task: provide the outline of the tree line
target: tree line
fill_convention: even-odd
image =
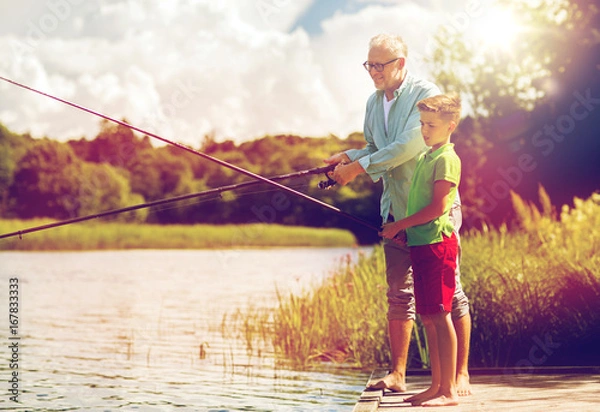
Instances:
[[[148,136],[140,136],[127,127],[102,121],[98,135],[92,140],[83,139],[60,142],[49,138],[35,139],[26,134],[19,135],[0,125],[0,200],[2,217],[25,219],[39,217],[66,219],[211,189],[253,180],[246,176],[173,146],[154,147]],[[309,202],[261,183],[234,191],[126,213],[114,218],[119,220],[165,224],[178,223],[238,224],[259,222],[322,227],[345,227],[361,232],[356,224]],[[335,152],[363,145],[362,134],[356,133],[343,140],[337,137],[309,138],[289,135],[267,136],[253,141],[237,144],[230,140],[219,142],[208,136],[198,145],[197,150],[261,175],[271,177],[323,166],[323,159]],[[363,179],[352,186],[328,190],[318,189],[318,182],[326,179],[325,174],[292,179],[281,182],[378,225],[378,187]]]

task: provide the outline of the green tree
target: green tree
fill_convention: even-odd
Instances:
[[[551,98],[558,84],[566,74],[580,76],[582,59],[586,60],[591,47],[599,43],[598,26],[598,8],[594,1],[581,1],[553,0],[545,1],[519,0],[498,0],[496,6],[511,13],[514,19],[516,38],[504,47],[486,45],[484,40],[465,31],[455,30],[447,26],[442,26],[434,39],[436,46],[428,60],[433,75],[443,91],[459,91],[466,97],[473,116],[477,118],[496,118],[509,115],[518,110],[532,111],[543,98]],[[486,13],[495,13],[494,9]]]
[[[60,219],[72,218],[129,205],[142,200],[140,196],[132,196],[127,179],[111,166],[84,162],[76,156],[70,146],[48,139],[42,139],[35,142],[19,163],[15,171],[14,180],[10,188],[12,212],[20,218],[49,217]],[[144,214],[130,215],[130,218],[139,220]]]
[[[77,204],[75,195],[77,188],[77,177],[80,173],[81,162],[67,146],[48,139],[43,139],[36,142],[30,150],[24,155],[15,171],[14,180],[10,188],[13,211],[21,218],[30,218],[40,216],[63,218],[75,217]],[[70,173],[66,173],[68,169]]]
[[[65,172],[70,173],[75,169],[81,173],[77,175],[76,184],[77,190],[75,194],[76,204],[76,216],[83,216],[143,203],[144,199],[142,195],[136,193],[132,193],[129,181],[125,175],[118,169],[107,164],[98,164],[87,162],[83,162],[75,167],[67,167]],[[133,222],[144,222],[148,214],[148,209],[141,209],[136,211],[115,215],[110,219]]]
[[[113,166],[128,169],[135,160],[138,154],[153,149],[149,139],[147,136],[140,138],[129,128],[119,124],[115,124],[106,120],[102,120],[100,124],[100,131],[94,139],[90,141],[84,139],[69,141],[69,144],[80,159],[95,163],[107,163]]]
[[[576,124],[577,132],[572,135],[579,140],[563,144],[562,150],[552,150],[564,135],[549,136],[548,149],[541,153],[539,138],[550,130],[562,116],[570,114],[576,93],[590,94],[595,98],[600,92],[600,53],[599,16],[597,3],[587,0],[552,0],[548,1],[524,0],[511,1],[499,0],[496,4],[513,14],[518,36],[513,42],[505,35],[505,47],[487,47],[481,38],[444,26],[435,37],[436,46],[428,61],[436,81],[444,91],[457,91],[462,94],[468,116],[460,125],[454,141],[463,162],[463,178],[461,192],[467,217],[478,216],[497,224],[505,220],[511,209],[508,193],[510,188],[530,199],[535,197],[538,182],[542,182],[554,199],[559,193],[567,202],[574,196],[586,196],[598,187],[597,179],[593,178],[593,170],[599,170],[596,159],[600,148],[595,137],[598,126],[597,116],[588,116]],[[568,170],[577,184],[569,184],[555,175],[558,170]],[[526,172],[516,169],[523,155],[531,166]],[[588,192],[577,191],[576,186],[585,186]],[[510,29],[504,26],[504,35]],[[513,174],[507,178],[506,170]]]
[[[18,163],[27,150],[28,147],[33,143],[33,139],[27,135],[20,136],[8,130],[4,125],[0,124],[0,215],[4,215],[7,211],[9,196],[8,190],[14,179],[14,174]]]

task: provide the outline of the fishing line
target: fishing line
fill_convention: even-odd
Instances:
[[[179,201],[175,204],[165,204],[151,207],[149,211],[158,212],[196,206],[206,203],[219,200],[224,201],[230,201],[224,199],[220,192],[219,194],[213,197],[205,199],[203,198],[195,198]],[[241,192],[237,192],[234,190],[230,191],[235,194],[235,201],[245,197],[276,192],[279,189],[273,188],[271,189],[257,190]],[[286,185],[297,190],[309,187],[308,183],[300,185]],[[260,184],[262,182],[256,182]]]
[[[204,198],[190,199],[180,201],[171,203],[154,206],[149,208],[149,212],[161,212],[169,210],[180,209],[187,207],[195,206],[221,199],[223,198],[219,195],[205,199]]]
[[[279,183],[240,167],[209,155],[182,144],[170,140],[125,122],[116,119],[101,113],[34,88],[1,76],[0,79],[6,82],[41,95],[104,119],[123,126],[148,136],[196,155],[247,176],[271,185],[299,197],[319,205],[327,209],[335,212],[353,221],[378,232],[379,228],[364,220],[343,211],[336,207]]]

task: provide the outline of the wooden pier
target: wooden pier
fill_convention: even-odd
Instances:
[[[471,375],[472,396],[461,397],[459,406],[445,407],[440,409],[449,412],[493,412],[497,411],[522,412],[547,412],[551,411],[596,412],[600,411],[600,367],[575,369],[577,368],[557,369],[525,374],[518,374],[511,370],[499,371],[480,371]],[[430,375],[412,375],[409,372],[407,380],[408,392],[398,393],[389,391],[365,389],[352,412],[373,412],[378,411],[395,412],[418,408],[402,400],[407,397],[427,389],[430,383]],[[388,370],[375,370],[367,384],[378,380],[387,374]]]

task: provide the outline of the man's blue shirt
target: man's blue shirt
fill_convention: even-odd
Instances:
[[[364,136],[367,143],[366,147],[362,149],[352,149],[345,152],[352,162],[357,160],[374,182],[383,179],[383,191],[380,203],[380,211],[383,222],[386,222],[391,211],[396,220],[404,218],[406,214],[408,193],[418,156],[427,149],[420,131],[420,115],[416,105],[418,101],[431,96],[441,94],[440,89],[432,83],[413,76],[409,72],[399,88],[394,92],[396,98],[390,109],[388,117],[388,129],[386,133],[383,104],[384,94],[383,90],[378,90],[370,96],[367,103],[364,127]]]

